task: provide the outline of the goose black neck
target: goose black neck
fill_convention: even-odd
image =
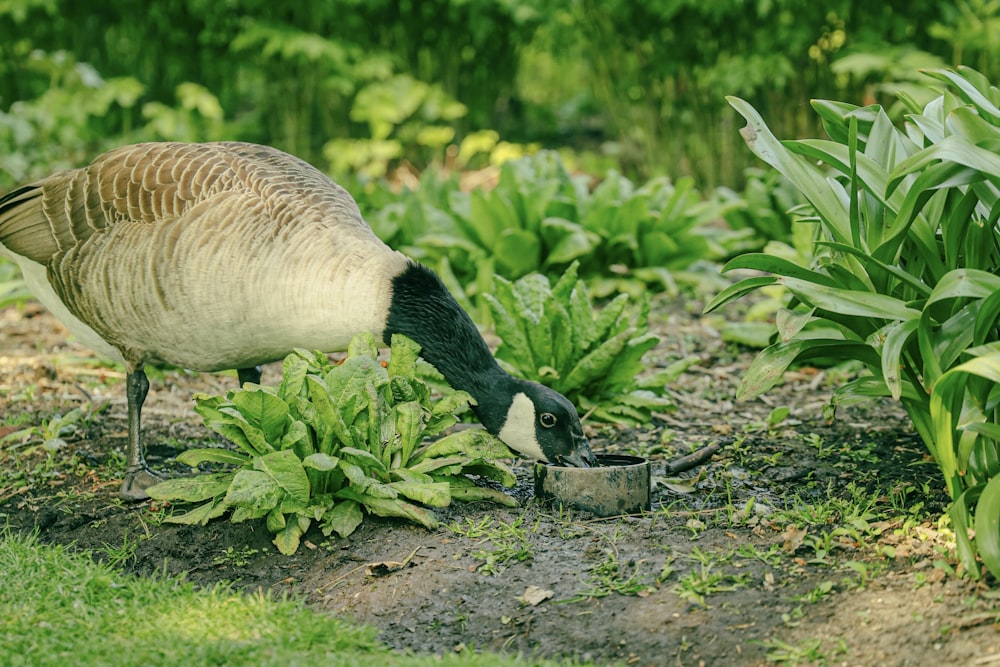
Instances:
[[[499,367],[474,323],[433,271],[417,263],[411,263],[405,270],[393,278],[391,302],[383,337],[388,344],[393,333],[402,333],[421,345],[421,356],[441,373],[452,387],[468,392],[479,403],[476,412],[485,426],[492,431],[501,427],[507,405],[493,406],[498,398],[511,391],[510,386],[513,379]],[[488,423],[499,420],[497,424]]]

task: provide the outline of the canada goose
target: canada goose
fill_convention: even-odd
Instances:
[[[474,412],[485,427],[516,451],[534,459],[586,467],[594,460],[574,406],[562,395],[539,384],[513,378],[499,367],[472,321],[433,272],[384,244],[369,228],[349,193],[304,161],[270,147],[225,141],[205,144],[148,143],[118,148],[100,156],[87,167],[61,172],[0,197],[0,252],[17,262],[32,293],[83,343],[125,364],[128,417],[128,468],[119,493],[125,500],[145,499],[145,489],[160,480],[148,469],[140,436],[140,414],[149,386],[143,365],[160,362],[202,372],[236,368],[240,383],[260,380],[259,365],[282,358],[294,348],[342,351],[357,332],[368,331],[388,342],[393,333],[404,333],[422,346],[422,354],[454,388],[466,390],[475,400]]]

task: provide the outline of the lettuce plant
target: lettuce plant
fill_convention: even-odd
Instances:
[[[195,408],[208,426],[234,443],[236,449],[191,449],[178,456],[178,461],[194,466],[204,463],[229,464],[232,469],[165,481],[148,490],[151,498],[199,505],[167,520],[177,523],[202,524],[229,511],[234,522],[263,518],[281,553],[294,554],[305,531],[316,521],[325,534],[350,535],[363,520],[363,511],[379,516],[404,518],[431,528],[438,524],[430,508],[447,506],[451,501],[487,499],[513,506],[517,502],[500,491],[476,484],[467,474],[487,478],[511,487],[516,481],[511,471],[496,459],[514,456],[504,444],[483,429],[461,430],[428,442],[458,422],[458,414],[468,409],[470,398],[465,392],[454,392],[435,402],[417,369],[419,346],[405,336],[393,335],[390,360],[385,367],[378,361],[376,343],[369,333],[353,339],[344,362],[333,365],[325,355],[299,350],[286,357],[279,387],[248,385],[222,396],[197,395]]]
[[[729,102],[749,122],[742,132],[751,151],[784,174],[811,203],[816,234],[813,262],[808,267],[769,254],[749,254],[730,261],[726,269],[749,268],[772,274],[746,278],[722,292],[706,307],[708,311],[762,286],[783,285],[793,296],[787,308],[777,316],[779,340],[759,354],[745,375],[738,394],[743,397],[757,396],[775,384],[792,361],[817,357],[862,361],[868,372],[836,389],[833,403],[887,395],[900,401],[941,471],[952,501],[949,513],[954,526],[960,560],[971,576],[979,576],[976,552],[992,575],[1000,577],[1000,281],[997,271],[1000,261],[1000,92],[979,73],[966,69],[926,72],[951,88],[922,108],[903,95],[909,110],[905,130],[894,127],[883,109],[821,100],[813,103],[831,140],[778,141],[752,106],[734,97]]]
[[[540,382],[562,393],[594,419],[613,422],[648,422],[652,410],[668,410],[673,405],[664,394],[667,386],[691,361],[685,361],[657,373],[647,374],[642,359],[660,340],[647,329],[648,305],[645,301],[632,318],[627,309],[629,296],[622,293],[598,311],[577,274],[578,265],[574,262],[554,285],[544,276],[534,273],[513,282],[498,277],[495,282],[495,295],[485,295],[493,316],[496,333],[503,341],[497,351],[497,358],[512,374]]]

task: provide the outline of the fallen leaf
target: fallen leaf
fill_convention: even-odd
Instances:
[[[408,565],[408,562],[388,561],[380,561],[366,564],[366,576],[377,577],[381,577],[402,569]]]
[[[554,595],[554,591],[531,585],[526,588],[526,589],[521,598],[524,602],[532,606],[536,606],[542,602],[553,597]]]
[[[788,525],[783,534],[783,540],[782,549],[785,553],[792,554],[796,552],[801,545],[807,533],[806,527],[801,529],[794,525]]]

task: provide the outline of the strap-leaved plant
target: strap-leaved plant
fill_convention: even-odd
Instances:
[[[726,269],[756,269],[773,275],[746,278],[720,293],[705,309],[711,310],[760,287],[775,284],[784,285],[794,298],[777,319],[778,341],[759,354],[745,375],[738,394],[745,398],[761,394],[775,384],[792,362],[818,356],[860,360],[869,372],[835,390],[834,403],[861,397],[890,396],[900,401],[941,470],[953,503],[950,509],[960,561],[972,577],[980,576],[976,553],[994,577],[1000,578],[1000,244],[1000,92],[977,71],[928,70],[927,75],[949,87],[922,109],[906,96],[901,97],[909,112],[903,129],[896,128],[882,108],[826,101],[812,103],[832,140],[778,141],[749,103],[733,97],[728,101],[748,122],[742,133],[751,151],[790,179],[812,205],[817,232],[812,265],[801,266],[775,256],[749,253],[730,262]]]
[[[350,535],[364,519],[363,510],[382,517],[399,517],[433,528],[438,522],[430,507],[445,507],[453,500],[489,499],[507,505],[517,505],[511,497],[493,488],[477,485],[469,475],[487,478],[512,487],[516,481],[512,472],[497,459],[514,456],[505,444],[481,428],[461,430],[430,441],[458,422],[458,416],[469,407],[470,395],[458,391],[432,402],[430,390],[417,371],[419,345],[402,335],[392,336],[390,361],[382,366],[373,336],[363,333],[353,339],[343,363],[333,365],[324,354],[298,350],[284,359],[282,380],[278,388],[248,384],[224,397],[197,395],[195,408],[207,425],[235,444],[235,449],[212,448],[187,450],[177,460],[195,467],[203,463],[228,464],[236,468],[165,481],[147,490],[154,500],[199,504],[185,513],[167,518],[174,523],[202,524],[229,511],[233,522],[264,518],[279,550],[288,555],[296,552],[302,535],[316,521],[325,534]]]

